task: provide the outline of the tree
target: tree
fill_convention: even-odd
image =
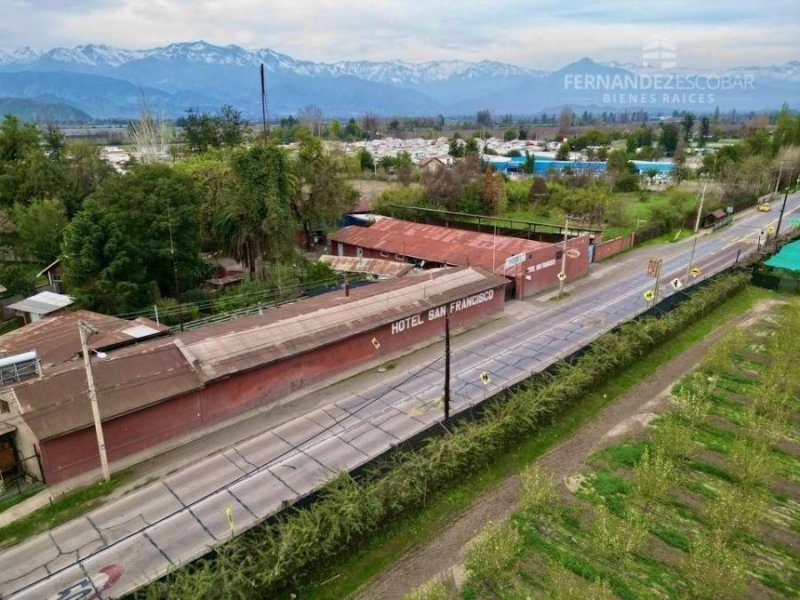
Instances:
[[[705,146],[707,140],[711,137],[710,126],[710,121],[707,115],[701,118],[700,134],[700,138],[698,141],[698,146]]]
[[[320,136],[322,132],[323,111],[320,107],[314,104],[307,104],[298,112],[298,118],[303,125],[308,128],[311,133],[316,136]]]
[[[373,155],[365,148],[361,148],[359,152],[359,163],[361,171],[373,171],[375,167],[375,163]]]
[[[49,158],[57,161],[63,159],[66,148],[65,136],[59,127],[53,124],[48,124],[44,136],[44,141],[46,153]]]
[[[114,168],[105,160],[101,157],[98,149],[81,140],[68,145],[65,159],[62,162],[66,181],[61,196],[68,218],[72,218],[79,210],[84,200],[109,178],[115,176]]]
[[[659,142],[663,147],[667,156],[672,156],[678,144],[679,138],[679,130],[677,125],[671,122],[662,124],[662,130],[660,136]]]
[[[223,192],[223,199],[215,220],[215,238],[221,248],[246,266],[252,278],[263,280],[266,275],[264,266],[268,260],[277,261],[288,258],[293,254],[296,225],[290,205],[290,194],[289,167],[285,156],[277,147],[259,145],[235,152],[231,159],[231,176]]]
[[[132,310],[155,300],[153,283],[160,294],[169,295],[176,293],[174,265],[177,265],[179,285],[184,289],[196,284],[205,274],[199,251],[197,223],[197,196],[192,180],[163,164],[138,165],[124,176],[109,179],[91,196],[65,230],[62,251],[66,282],[82,306],[112,314]]]
[[[573,111],[568,107],[564,107],[561,112],[559,116],[558,125],[558,136],[562,139],[568,135],[572,126],[573,119],[574,115]]]
[[[178,123],[182,126],[183,137],[192,152],[205,152],[210,148],[219,147],[219,140],[217,134],[217,127],[212,115],[200,112],[195,109],[188,109],[186,118]]]
[[[455,158],[464,157],[464,145],[461,140],[454,136],[450,141],[449,144],[448,154]]]
[[[313,230],[331,225],[356,204],[358,193],[339,176],[340,166],[330,157],[324,154],[322,144],[318,138],[306,135],[300,142],[296,158],[290,167],[293,175],[290,199],[292,211],[295,221],[301,225],[305,233],[307,245],[312,246]]]
[[[223,105],[215,118],[218,133],[217,134],[220,145],[232,148],[241,144],[244,140],[246,130],[248,126],[247,122],[243,117],[241,112],[230,105]]]
[[[364,134],[363,132],[356,122],[354,118],[350,118],[348,122],[344,129],[342,134],[345,139],[350,140],[358,140],[363,138]]]
[[[505,187],[505,183],[502,174],[498,173],[487,172],[483,178],[481,194],[486,213],[496,215],[504,213],[507,209],[508,203]]]
[[[691,142],[695,120],[695,114],[688,112],[683,117],[681,121],[681,125],[684,133],[683,137],[684,141],[688,144]]]
[[[477,112],[476,117],[476,122],[479,127],[492,127],[493,123],[491,112],[487,109],[482,109]]]
[[[478,156],[480,151],[478,145],[476,137],[470,137],[466,142],[464,146],[464,156]]]
[[[41,264],[46,265],[58,257],[63,233],[68,223],[64,208],[60,201],[51,198],[36,201],[27,206],[19,203],[14,206],[13,219],[17,228],[17,251],[22,256],[33,258]]]
[[[377,136],[379,125],[379,120],[377,116],[373,113],[367,112],[364,117],[362,127],[363,125],[363,132],[367,139],[373,139]]]
[[[504,134],[503,138],[505,142],[512,141],[517,138],[517,135],[518,131],[514,128],[508,128],[504,133]]]
[[[562,142],[559,147],[556,153],[555,158],[557,160],[564,161],[569,160],[569,154],[571,150],[570,144],[567,142]]]
[[[34,271],[21,265],[13,264],[0,265],[0,280],[8,292],[13,296],[21,296],[25,297],[30,296],[36,293],[36,276]]]
[[[4,163],[22,160],[28,152],[38,148],[40,135],[37,129],[33,124],[27,123],[22,123],[14,116],[7,114],[0,126],[0,163]]]

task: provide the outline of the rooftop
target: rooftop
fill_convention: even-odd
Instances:
[[[66,295],[45,291],[8,306],[8,308],[21,312],[32,313],[40,315],[48,314],[69,306],[73,301],[71,297]]]
[[[800,272],[800,240],[787,244],[781,248],[779,252],[764,262],[763,265],[794,272]]]
[[[432,271],[352,289],[349,296],[338,291],[280,306],[263,313],[212,325],[172,337],[152,340],[93,361],[102,418],[109,419],[204,387],[206,383],[308,351],[475,293],[506,285],[506,279],[475,268],[457,268]],[[49,371],[41,378],[21,383],[13,388],[22,409],[23,417],[41,440],[91,426],[92,420],[85,373],[81,362]]]
[[[106,350],[167,333],[168,328],[145,318],[140,318],[130,321],[85,310],[80,310],[40,319],[35,322],[0,336],[0,351],[6,355],[14,355],[36,350],[43,368],[72,360],[79,356],[81,349],[78,321],[85,320],[92,324],[100,333],[89,338],[89,348],[97,350]]]
[[[420,224],[396,219],[386,218],[378,221],[369,227],[349,226],[328,237],[332,241],[383,251],[392,255],[400,255],[433,262],[459,266],[478,266],[491,272],[502,268],[505,259],[513,255],[530,252],[550,245],[546,243],[523,239],[426,224]]]
[[[319,260],[330,265],[334,271],[356,273],[360,273],[390,278],[403,276],[413,269],[414,265],[407,263],[395,261],[378,259],[349,257],[345,256],[322,255]]]

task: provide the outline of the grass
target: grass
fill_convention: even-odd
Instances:
[[[775,297],[774,293],[758,288],[747,288],[704,316],[691,326],[585,397],[583,402],[568,409],[554,422],[523,440],[513,449],[487,467],[445,492],[432,496],[426,506],[398,521],[390,523],[347,557],[324,568],[309,583],[303,591],[319,600],[331,600],[343,598],[352,593],[384,570],[412,547],[425,544],[437,536],[441,528],[457,514],[471,505],[480,495],[498,485],[505,479],[540,458],[545,452],[570,435],[607,405],[682,352],[703,340],[710,332],[731,319],[748,311],[760,300]]]
[[[67,494],[44,507],[3,527],[0,527],[0,548],[10,547],[43,531],[48,530],[79,516],[101,504],[102,500],[127,479],[129,472],[121,471],[113,476],[109,482],[101,481],[82,489]]]

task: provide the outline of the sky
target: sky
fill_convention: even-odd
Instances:
[[[220,45],[236,44],[249,49],[270,48],[299,59],[327,62],[343,60],[403,60],[413,62],[450,59],[473,60],[496,60],[550,71],[587,55],[595,60],[641,63],[643,44],[660,36],[676,44],[678,66],[709,69],[745,65],[772,65],[800,59],[800,1],[708,0],[642,1],[576,0],[353,0],[0,0],[0,8],[6,17],[0,21],[0,47],[9,50],[26,46],[40,50],[91,43],[138,49],[201,40]]]

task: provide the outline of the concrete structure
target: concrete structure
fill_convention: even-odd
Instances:
[[[368,259],[372,258],[411,263],[423,268],[437,268],[443,266],[477,266],[508,278],[512,283],[509,293],[519,299],[558,286],[558,276],[562,266],[563,243],[555,244],[425,224],[421,224],[385,217],[366,227],[349,226],[331,235],[331,254]],[[589,235],[581,235],[566,241],[568,259],[564,261],[567,280],[585,275],[588,271],[589,259]],[[506,268],[506,261],[515,256],[518,263]]]
[[[117,351],[104,358],[92,359],[108,454],[111,461],[140,452],[218,420],[232,416],[362,364],[380,360],[443,332],[445,311],[449,308],[453,330],[476,324],[503,309],[505,279],[474,268],[456,268],[408,276],[352,290],[349,295],[336,292],[282,306],[258,315],[213,325],[177,336]],[[45,370],[43,377],[21,382],[10,390],[22,420],[38,442],[46,482],[58,482],[97,467],[98,455],[83,365],[74,362]]]

